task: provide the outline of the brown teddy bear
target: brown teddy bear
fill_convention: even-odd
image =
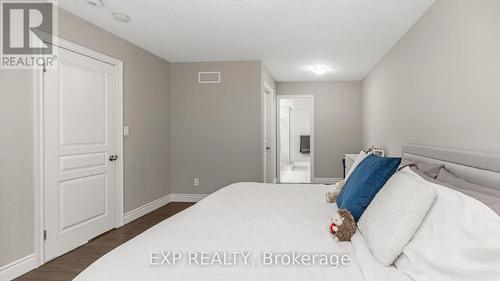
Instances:
[[[352,215],[348,210],[344,209],[339,209],[335,215],[331,220],[330,229],[331,233],[333,234],[336,241],[350,241],[352,237],[356,231],[356,223]]]
[[[328,191],[326,195],[325,196],[327,202],[330,203],[335,203],[337,198],[340,193],[345,181],[343,180],[334,184],[335,188],[333,191]]]

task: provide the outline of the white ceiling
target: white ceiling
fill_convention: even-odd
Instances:
[[[82,0],[59,0],[59,6],[171,62],[247,60],[262,60],[277,81],[354,80],[362,80],[374,66],[432,4],[436,0],[217,0],[104,0],[104,6],[100,8],[91,7]],[[322,76],[316,76],[307,68],[317,64],[326,65],[333,70]],[[128,23],[121,23],[112,19],[111,12],[120,12],[129,15],[132,20]]]

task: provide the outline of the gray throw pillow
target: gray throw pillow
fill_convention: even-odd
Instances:
[[[439,164],[427,163],[411,161],[405,159],[405,160],[402,161],[401,168],[398,170],[402,170],[403,168],[408,166],[414,171],[422,176],[431,177],[429,178],[436,179],[440,171],[444,166],[443,164]]]
[[[458,191],[470,196],[483,203],[489,207],[499,215],[500,215],[500,191],[489,188],[468,182],[463,179],[458,177],[450,172],[446,169],[442,168],[439,173],[436,179],[437,183]]]

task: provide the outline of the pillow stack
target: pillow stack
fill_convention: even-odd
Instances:
[[[373,155],[360,155],[349,173],[343,188],[337,199],[337,207],[349,210],[358,223],[358,228],[374,257],[384,266],[391,266],[411,239],[435,201],[436,194],[432,187],[421,177],[408,167],[397,171],[401,163],[401,158],[381,157]],[[418,173],[426,173],[435,178],[440,167],[421,165]]]
[[[366,246],[383,267],[394,265],[397,270],[416,280],[497,280],[500,275],[500,241],[498,237],[500,230],[500,217],[483,203],[495,209],[495,190],[487,190],[457,177],[448,171],[440,164],[413,163],[396,171],[400,162],[400,158],[385,158],[369,155],[361,161],[352,171],[337,199],[338,208],[347,208],[357,220],[358,229]]]
[[[426,182],[418,187],[430,186],[436,194],[434,203],[409,242],[404,248],[401,254],[394,262],[395,267],[401,272],[416,280],[463,281],[479,280],[484,281],[495,281],[500,280],[500,217],[482,203],[465,194],[435,183]]]

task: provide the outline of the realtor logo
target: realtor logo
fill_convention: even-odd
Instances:
[[[2,48],[1,53],[1,68],[32,68],[36,66],[53,66],[56,57],[53,53],[53,40],[54,28],[57,27],[55,19],[55,7],[53,2],[41,1],[11,1],[1,0],[2,29],[1,44]]]

